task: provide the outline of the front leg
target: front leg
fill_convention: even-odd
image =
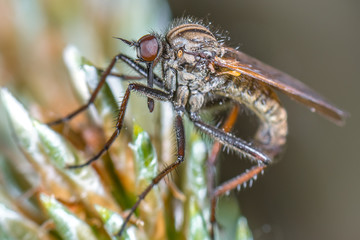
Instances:
[[[117,76],[122,77],[126,80],[138,80],[143,78],[115,74],[111,72],[117,62],[120,60],[124,62],[141,75],[147,78],[148,74],[147,70],[141,65],[129,57],[123,54],[117,54],[112,60],[108,67],[105,70],[104,69],[99,82],[87,103],[81,106],[77,109],[70,113],[64,117],[47,123],[50,126],[56,125],[70,120],[88,108],[95,100],[106,80],[109,75],[113,75]],[[154,84],[159,87],[163,87],[163,82],[158,76],[154,75],[153,78]]]
[[[105,145],[96,155],[86,162],[82,164],[69,166],[66,168],[72,169],[76,168],[80,168],[88,165],[97,160],[104,152],[108,150],[111,145],[120,133],[121,129],[122,129],[124,118],[127,107],[127,106],[131,91],[134,91],[149,97],[162,101],[169,101],[172,97],[172,95],[164,92],[160,90],[150,88],[146,86],[139,84],[138,84],[132,83],[134,84],[129,84],[124,96],[123,100],[121,104],[116,125],[116,129],[110,138],[106,143]]]

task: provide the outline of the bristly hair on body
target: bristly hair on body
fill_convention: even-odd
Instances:
[[[205,27],[212,33],[213,33],[217,41],[222,45],[226,42],[230,41],[229,32],[227,31],[222,30],[219,26],[213,26],[211,22],[207,19],[202,19],[191,16],[183,16],[173,20],[171,24],[168,27],[165,32],[169,32],[169,31],[177,26],[184,24],[197,24],[201,25]]]

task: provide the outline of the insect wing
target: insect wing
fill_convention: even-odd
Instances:
[[[228,68],[229,69],[251,77],[275,88],[290,96],[292,98],[308,106],[312,111],[316,111],[339,125],[343,125],[348,114],[332,104],[323,97],[298,80],[270,66],[265,64],[258,60],[232,48],[224,47],[225,53],[223,57],[215,57],[214,64],[224,68]]]

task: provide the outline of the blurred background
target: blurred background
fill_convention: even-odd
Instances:
[[[89,59],[98,66],[105,66],[114,55],[124,48],[123,44],[111,37],[119,36],[129,39],[137,39],[152,30],[163,31],[172,18],[188,15],[207,19],[220,28],[229,32],[229,46],[239,46],[241,50],[299,79],[343,109],[349,112],[351,116],[344,127],[339,127],[284,96],[280,96],[288,112],[289,120],[289,134],[287,148],[282,161],[267,170],[252,187],[235,194],[239,200],[242,212],[247,218],[255,239],[359,239],[360,203],[360,158],[356,150],[360,145],[358,137],[360,133],[359,105],[360,69],[360,30],[360,2],[352,0],[323,0],[313,1],[259,0],[247,1],[233,0],[163,1],[159,0],[85,1],[44,1],[0,0],[0,85],[7,87],[30,108],[35,116],[37,112],[51,109],[49,116],[63,115],[73,108],[75,100],[68,83],[69,76],[62,60],[62,50],[68,44],[73,44]],[[221,162],[220,181],[224,181],[240,172],[242,168],[238,167],[239,158],[224,154]],[[1,127],[1,152],[10,151],[6,128]],[[1,113],[2,126],[7,126]]]

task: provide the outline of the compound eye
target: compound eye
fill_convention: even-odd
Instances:
[[[150,34],[144,36],[138,40],[138,49],[137,54],[139,58],[147,62],[149,62],[154,61],[157,56],[159,48],[159,44],[155,36]]]

